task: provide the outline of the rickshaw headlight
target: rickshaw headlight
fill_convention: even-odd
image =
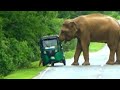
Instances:
[[[44,54],[46,54],[46,51],[44,51]]]
[[[54,51],[57,52],[57,50]]]

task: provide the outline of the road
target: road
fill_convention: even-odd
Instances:
[[[90,64],[92,65],[88,66],[82,66],[83,60],[84,60],[82,54],[79,59],[79,64],[81,65],[77,66],[71,66],[72,61],[73,63],[73,58],[68,60],[66,60],[66,66],[65,66],[61,63],[57,63],[56,62],[55,67],[50,67],[50,66],[46,69],[44,71],[40,72],[41,73],[32,79],[120,79],[120,65],[106,65],[105,63],[107,62],[109,55],[109,50],[107,46],[107,44],[104,48],[97,52],[91,53],[90,54]]]

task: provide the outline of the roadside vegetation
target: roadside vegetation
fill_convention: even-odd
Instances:
[[[99,43],[93,42],[95,43],[91,43],[89,47],[89,52],[96,52],[102,49],[105,45],[105,43]],[[70,58],[74,57],[75,51],[75,49],[70,51],[65,52],[65,57],[66,59],[70,59]],[[83,54],[82,52],[81,54]]]
[[[40,61],[36,61],[32,63],[30,68],[19,69],[19,70],[14,71],[8,75],[3,78],[6,79],[31,79],[40,73],[40,71],[44,70],[46,67],[44,66],[39,66],[41,67],[38,66],[39,62]]]

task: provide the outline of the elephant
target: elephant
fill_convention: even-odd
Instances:
[[[62,23],[61,29],[59,35],[59,39],[61,42],[65,41],[66,42],[71,40],[75,38],[77,39],[77,41],[76,50],[74,56],[74,62],[70,65],[79,65],[79,62],[78,62],[81,52],[83,52],[84,59],[84,63],[83,61],[82,65],[90,65],[89,58],[89,48],[90,42],[95,42],[106,43],[110,50],[109,58],[107,62],[105,63],[109,65],[120,64],[120,26],[118,21],[114,18],[110,16],[99,13],[92,13],[94,14],[83,15],[76,17],[72,19],[68,19],[64,20],[63,25]],[[116,54],[116,61],[115,58],[115,52]]]

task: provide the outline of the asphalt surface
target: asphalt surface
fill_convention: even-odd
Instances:
[[[66,66],[63,65],[63,63],[56,63],[54,67],[52,67],[48,66],[48,68],[41,72],[35,77],[32,79],[120,79],[120,65],[106,65],[107,59],[108,61],[109,53],[109,49],[106,44],[106,46],[104,48],[97,52],[91,53],[90,54],[90,64],[92,65],[88,66],[82,66],[82,64],[84,61],[84,59],[82,55],[81,55],[79,59],[79,64],[81,65],[77,66],[73,66],[71,65],[73,61],[73,58],[68,60],[66,60]]]

